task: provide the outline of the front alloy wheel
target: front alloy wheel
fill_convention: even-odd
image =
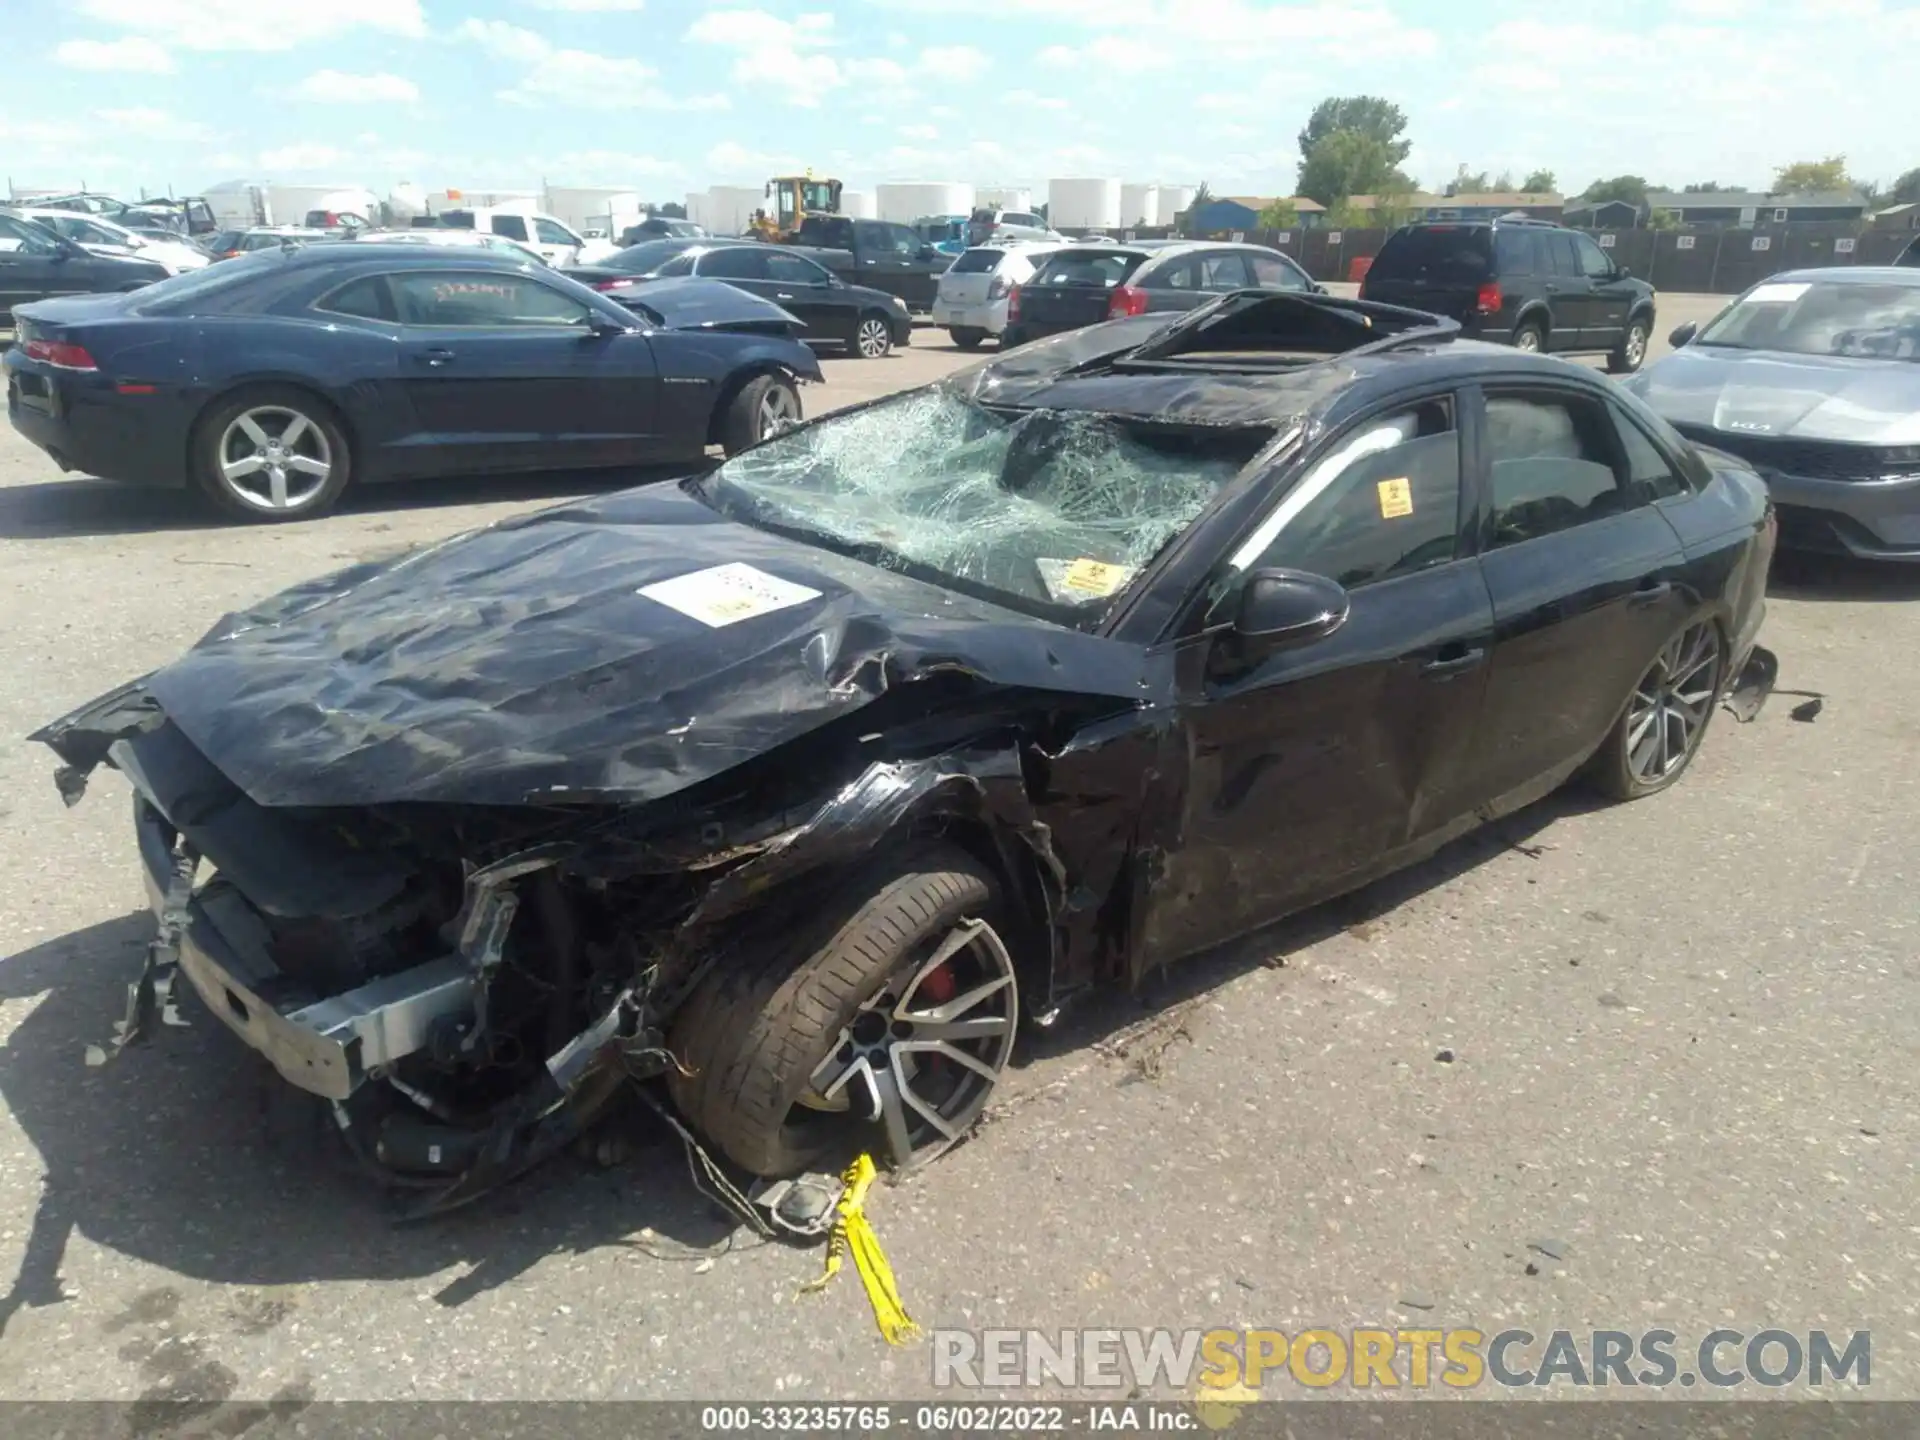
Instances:
[[[789,385],[777,384],[768,387],[762,396],[758,410],[758,438],[763,440],[782,433],[800,423],[801,417],[799,401],[796,393]]]
[[[888,354],[892,346],[890,326],[886,320],[878,316],[870,316],[862,319],[856,332],[855,345],[860,357],[870,359],[881,358]]]
[[[1010,1057],[1018,1014],[1013,963],[998,935],[983,919],[960,919],[926,957],[908,965],[860,1007],[853,1020],[840,1031],[832,1050],[812,1073],[812,1087],[799,1104],[820,1112],[850,1112],[861,1120],[882,1124],[894,1168],[904,1170],[934,1157],[964,1135],[985,1108]]]

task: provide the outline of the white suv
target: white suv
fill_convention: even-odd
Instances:
[[[960,349],[975,349],[989,336],[998,338],[1006,329],[1009,292],[1032,276],[1039,260],[1059,248],[1058,244],[974,245],[959,255],[939,279],[931,315],[935,324],[947,327],[953,341]]]

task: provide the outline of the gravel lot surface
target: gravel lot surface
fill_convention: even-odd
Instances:
[[[1764,639],[1782,659],[1781,694],[1751,726],[1718,717],[1698,765],[1672,793],[1620,809],[1563,796],[1150,993],[1096,1004],[1031,1044],[980,1136],[911,1183],[877,1188],[871,1210],[911,1311],[925,1324],[963,1327],[1396,1325],[1644,1329],[1872,1329],[1872,1395],[1919,1397],[1920,946],[1913,895],[1920,831],[1920,573],[1803,563],[1782,567]],[[83,1046],[106,1039],[149,933],[119,779],[103,774],[78,810],[58,804],[49,755],[17,738],[67,707],[175,655],[224,611],[299,579],[610,483],[576,476],[384,489],[325,521],[272,530],[215,524],[181,498],[66,478],[8,429],[0,435],[0,1177],[0,1398],[878,1397],[929,1391],[928,1349],[887,1350],[850,1271],[823,1295],[792,1300],[818,1253],[750,1244],[697,1264],[725,1231],[690,1188],[679,1151],[648,1136],[631,1164],[605,1171],[563,1161],[483,1207],[425,1227],[393,1228],[360,1180],[331,1169],[256,1065],[208,1017],[101,1071],[83,1067]],[[809,413],[932,379],[963,360],[935,331],[882,363],[830,359]],[[1712,313],[1719,299],[1663,295],[1661,328]],[[1540,1236],[1563,1240],[1557,1263],[1527,1249]]]

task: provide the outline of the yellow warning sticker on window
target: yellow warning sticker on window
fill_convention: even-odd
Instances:
[[[1132,567],[1082,558],[1074,561],[1067,566],[1061,580],[1061,588],[1082,595],[1101,596],[1110,595],[1124,584],[1132,573]]]
[[[1383,518],[1400,518],[1412,513],[1413,507],[1409,480],[1403,477],[1380,481],[1377,485],[1377,490],[1380,512]]]

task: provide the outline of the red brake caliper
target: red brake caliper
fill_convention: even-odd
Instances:
[[[947,961],[927,974],[921,983],[916,998],[924,997],[924,1001],[932,1005],[944,1004],[953,998],[958,987],[951,961]],[[944,1070],[948,1062],[946,1056],[937,1053],[922,1056],[923,1061],[936,1073]]]

